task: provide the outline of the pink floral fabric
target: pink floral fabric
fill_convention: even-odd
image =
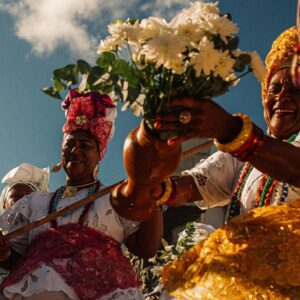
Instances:
[[[105,155],[113,124],[112,120],[107,119],[108,114],[111,109],[115,109],[115,106],[109,96],[93,92],[81,94],[76,90],[71,90],[62,103],[62,108],[67,111],[66,114],[66,122],[63,127],[63,133],[70,133],[76,130],[89,130],[97,139],[99,143],[101,158]]]
[[[32,243],[26,255],[10,273],[8,277],[1,283],[1,289],[16,283],[22,279],[25,275],[44,263],[54,268],[75,291],[80,299],[87,300],[95,300],[117,289],[122,289],[135,288],[141,286],[135,274],[129,261],[124,257],[119,243],[102,233],[91,228],[77,224],[68,224],[47,230],[40,234]]]

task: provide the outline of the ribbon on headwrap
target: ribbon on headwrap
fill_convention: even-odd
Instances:
[[[108,143],[113,137],[115,129],[114,122],[117,115],[117,108],[108,95],[103,95],[96,92],[80,93],[76,90],[71,90],[62,103],[62,107],[66,112],[66,121],[63,127],[63,132],[67,134],[77,130],[87,130],[94,136],[95,136],[98,142],[100,151],[100,157],[102,160],[106,152]]]
[[[268,54],[265,61],[266,66],[267,70],[267,73],[264,80],[262,84],[262,99],[264,100],[267,94],[268,87],[272,77],[274,76],[274,74],[285,66],[290,68],[295,51],[295,47],[298,43],[298,34],[297,30],[295,26],[293,26],[282,32],[275,40],[272,45],[271,49]]]

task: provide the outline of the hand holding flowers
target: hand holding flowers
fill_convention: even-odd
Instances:
[[[256,52],[246,52],[238,49],[237,26],[231,20],[229,15],[221,14],[216,3],[193,2],[190,7],[181,11],[169,22],[161,18],[151,17],[142,20],[134,19],[129,19],[125,22],[118,20],[108,26],[110,35],[100,42],[98,49],[99,56],[95,66],[91,66],[83,60],[78,60],[76,64],[69,65],[54,71],[52,79],[53,87],[45,88],[44,92],[55,97],[60,97],[59,93],[77,83],[80,91],[97,91],[103,93],[111,93],[116,101],[123,102],[123,110],[130,108],[136,116],[142,115],[151,129],[158,113],[164,113],[168,111],[169,101],[174,98],[189,97],[210,99],[226,92],[230,86],[235,85],[242,76],[252,71],[259,81],[264,77],[264,68]]]

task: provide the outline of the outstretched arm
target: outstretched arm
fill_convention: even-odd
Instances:
[[[175,107],[178,106],[189,111],[192,116],[191,122],[185,125],[179,122],[179,113],[173,113],[166,116],[160,116],[158,122],[157,130],[181,130],[182,134],[172,140],[168,141],[170,145],[175,145],[191,138],[214,138],[223,143],[227,143],[234,139],[240,132],[242,125],[241,121],[227,112],[212,100],[202,100],[190,98],[174,100],[171,105]],[[281,181],[286,182],[300,188],[300,148],[296,146],[275,138],[264,136],[264,141],[257,154],[249,158],[249,160],[253,166],[262,172],[267,174]]]

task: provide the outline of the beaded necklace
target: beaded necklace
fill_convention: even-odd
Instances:
[[[58,188],[54,193],[51,198],[49,204],[48,214],[50,214],[57,210],[57,206],[64,192],[65,188],[65,186]],[[78,223],[82,225],[83,225],[86,219],[88,213],[93,204],[93,202],[91,202],[83,206],[83,210],[79,218]],[[88,188],[88,196],[95,193],[99,190],[100,186],[100,182],[97,180],[94,184],[89,187]],[[78,208],[63,215],[62,217],[65,217],[72,214],[77,210],[81,208],[80,206],[79,208]],[[57,227],[57,220],[52,220],[51,222],[50,220],[51,227]]]
[[[253,167],[248,161],[244,166],[242,170],[241,174],[235,189],[232,194],[230,207],[229,214],[229,219],[235,216],[240,214],[241,200],[241,195],[247,179],[253,168]],[[276,186],[279,181],[264,173],[261,179],[260,188],[258,189],[257,196],[255,204],[255,207],[261,207],[265,206],[270,205],[271,198]],[[283,183],[281,193],[277,197],[277,202],[283,203],[285,198],[288,194],[288,184]],[[298,133],[293,133],[286,142],[293,142],[296,138]],[[276,192],[279,193],[279,191]]]

